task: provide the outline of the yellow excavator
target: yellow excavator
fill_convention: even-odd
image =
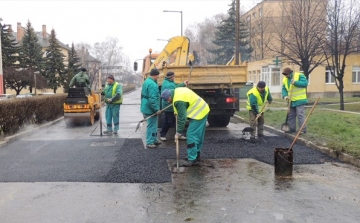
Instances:
[[[228,125],[230,121],[230,117],[234,115],[236,111],[239,111],[239,103],[237,89],[242,87],[246,84],[247,68],[247,63],[242,63],[239,65],[234,65],[234,60],[230,60],[227,65],[221,65],[189,66],[189,61],[196,61],[196,54],[189,54],[189,50],[190,42],[188,38],[182,35],[171,38],[161,53],[155,55],[151,54],[144,58],[142,73],[144,81],[148,77],[152,68],[156,67],[160,73],[158,81],[159,88],[161,88],[162,83],[168,71],[175,72],[175,82],[180,83],[190,78],[188,88],[191,89],[206,101],[210,107],[210,112],[208,118],[209,126],[224,127]],[[134,64],[134,71],[138,70],[136,61]]]

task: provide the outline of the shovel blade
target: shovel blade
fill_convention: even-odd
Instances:
[[[137,129],[138,131],[142,123],[141,120],[137,125],[135,132],[137,132]]]
[[[281,126],[281,130],[285,132],[289,132],[290,130],[290,128],[288,124],[287,123],[283,123]]]

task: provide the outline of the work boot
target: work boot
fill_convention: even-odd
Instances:
[[[159,141],[156,141],[154,144],[157,146],[163,144]]]
[[[186,140],[188,138],[182,135],[178,138],[181,140]]]
[[[197,160],[191,160],[193,161],[189,160],[186,160],[180,164],[182,165],[180,166],[185,167],[189,167],[194,166],[199,164]]]
[[[250,138],[250,142],[253,143],[257,142],[256,141],[255,136],[251,136]]]
[[[106,130],[102,133],[107,134],[112,134],[113,132],[114,131]]]
[[[198,162],[201,161],[200,154],[200,152],[197,152],[196,162],[197,160]]]
[[[163,141],[167,141],[167,139],[164,135],[164,137],[160,137],[160,140]]]
[[[258,136],[258,138],[264,137],[264,134],[263,133],[259,133]]]
[[[149,144],[145,146],[148,148],[156,148],[158,147],[154,144]]]
[[[113,134],[118,134],[118,132],[116,131],[114,131]]]

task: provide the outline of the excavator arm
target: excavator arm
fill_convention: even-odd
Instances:
[[[165,62],[169,63],[170,61],[171,56],[175,53],[176,53],[176,59],[174,65],[177,66],[187,66],[189,48],[190,44],[190,40],[187,37],[183,36],[178,36],[170,39],[168,43],[162,51],[157,57],[153,64],[150,67],[148,71],[149,73],[154,67],[158,68],[158,69],[162,67],[163,62]]]

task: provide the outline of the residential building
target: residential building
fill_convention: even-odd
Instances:
[[[248,81],[253,82],[255,85],[259,80],[265,81],[270,88],[274,97],[281,97],[281,93],[283,76],[281,73],[285,67],[289,67],[296,71],[300,71],[300,68],[292,63],[289,63],[286,58],[279,57],[282,51],[286,53],[287,49],[282,44],[281,38],[289,38],[291,32],[285,27],[294,26],[297,21],[291,21],[288,12],[292,10],[283,10],[290,7],[290,3],[297,0],[264,0],[244,14],[240,17],[245,21],[249,28],[250,32],[250,39],[253,50],[252,58],[248,63]],[[318,96],[325,97],[338,97],[339,94],[336,86],[334,77],[330,73],[325,63],[313,70],[309,77],[309,85],[307,89],[309,98]],[[344,90],[345,96],[355,96],[360,95],[360,54],[356,55],[351,55],[347,58],[344,82]],[[324,22],[326,14],[320,12],[326,10],[326,0],[321,0],[325,4],[320,4],[315,7],[314,12],[310,16],[314,17],[309,21],[314,23],[318,27],[318,33],[325,33],[326,25]],[[320,1],[313,1],[315,5]]]

